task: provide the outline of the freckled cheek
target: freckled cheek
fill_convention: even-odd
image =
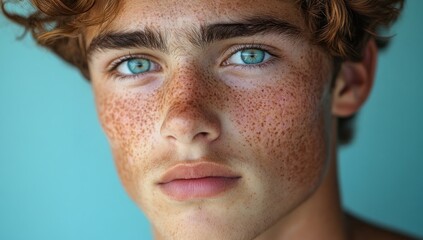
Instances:
[[[112,97],[104,98],[98,101],[97,100],[99,118],[103,128],[109,139],[112,144],[118,144],[127,146],[144,142],[141,140],[148,138],[152,134],[154,127],[154,121],[156,112],[153,100],[148,100],[150,99],[134,96],[126,96],[122,97]]]
[[[231,108],[231,119],[236,125],[238,130],[245,138],[251,146],[261,145],[267,149],[274,147],[283,143],[283,140],[292,140],[298,138],[314,129],[321,121],[322,110],[319,105],[317,99],[310,97],[308,93],[298,94],[282,89],[276,92],[272,90],[264,91],[259,91],[259,93],[246,92],[237,96],[238,98],[235,103]]]
[[[151,154],[151,140],[155,125],[156,113],[156,106],[152,104],[147,104],[154,100],[139,96],[108,96],[97,100],[97,104],[99,119],[108,138],[112,149],[113,155],[118,172],[122,182],[129,194],[133,197],[136,193],[138,186],[135,186],[144,175],[144,170]]]
[[[269,176],[267,180],[281,179],[284,184],[291,183],[292,187],[307,184],[314,184],[321,173],[324,165],[325,155],[324,151],[326,147],[324,140],[323,110],[320,105],[317,91],[313,87],[303,88],[283,87],[279,89],[267,89],[258,91],[254,93],[248,92],[242,97],[243,101],[238,101],[237,107],[233,109],[232,118],[240,134],[248,145],[252,152],[253,162],[262,171],[261,175]]]

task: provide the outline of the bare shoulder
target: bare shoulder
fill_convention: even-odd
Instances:
[[[352,237],[350,238],[353,240],[416,240],[419,238],[408,236],[402,233],[380,227],[364,221],[355,217],[351,215],[347,215],[347,220]]]

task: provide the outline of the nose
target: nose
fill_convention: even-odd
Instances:
[[[191,71],[179,71],[168,83],[166,87],[167,93],[164,97],[165,101],[164,107],[164,119],[161,125],[160,133],[166,140],[187,144],[195,142],[209,143],[219,138],[221,131],[221,124],[218,116],[213,109],[216,108],[216,101],[211,101],[211,96],[212,92],[217,90],[206,81],[198,69]]]
[[[220,134],[220,123],[216,115],[208,111],[197,104],[193,103],[177,103],[171,107],[168,111],[161,127],[161,135],[170,141],[174,141],[185,144],[190,144],[196,142],[208,143],[212,142],[218,138]]]

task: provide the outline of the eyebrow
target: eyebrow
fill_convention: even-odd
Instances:
[[[112,32],[102,33],[95,37],[90,44],[87,50],[87,54],[88,60],[94,52],[98,51],[102,51],[108,49],[140,48],[141,47],[159,50],[164,52],[168,51],[165,43],[163,34],[153,29],[147,27],[143,30],[141,30],[130,32]]]
[[[199,46],[217,41],[239,37],[247,37],[256,35],[261,34],[265,34],[272,33],[294,37],[299,37],[302,32],[300,28],[284,20],[279,19],[272,17],[267,17],[262,16],[258,17],[247,18],[243,20],[238,22],[226,23],[220,23],[202,26],[200,32],[201,32],[200,37],[191,38],[191,42]]]
[[[255,17],[247,18],[237,22],[219,23],[201,26],[199,30],[193,30],[188,34],[189,41],[196,46],[203,47],[208,44],[218,41],[239,37],[246,37],[261,34],[267,34],[272,33],[284,35],[292,37],[299,37],[302,32],[300,28],[286,21],[272,17],[261,16]],[[164,52],[168,51],[165,39],[165,35],[158,30],[146,27],[144,30],[140,30],[129,32],[109,32],[103,33],[95,37],[90,44],[87,50],[87,57],[90,58],[94,52],[109,49],[145,48],[157,50]]]

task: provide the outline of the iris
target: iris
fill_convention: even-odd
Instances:
[[[258,49],[245,49],[240,52],[243,63],[248,64],[258,64],[262,62],[265,58],[265,51]]]
[[[149,71],[151,68],[151,61],[147,59],[139,58],[134,58],[136,59],[131,59],[127,61],[127,66],[129,71],[133,74],[140,74]]]

